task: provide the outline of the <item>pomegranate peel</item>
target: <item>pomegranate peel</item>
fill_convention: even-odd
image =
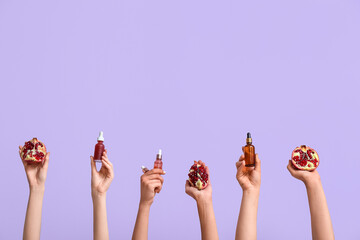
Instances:
[[[36,138],[33,138],[32,140],[25,142],[25,143],[21,150],[20,155],[21,159],[29,163],[38,162],[43,162],[45,158],[46,154],[46,149],[45,145]]]
[[[319,157],[316,151],[313,149],[305,145],[301,145],[301,146],[294,149],[292,153],[291,160],[292,164],[296,169],[303,170],[312,171],[316,169],[319,165]]]

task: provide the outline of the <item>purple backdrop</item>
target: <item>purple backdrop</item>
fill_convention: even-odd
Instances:
[[[183,192],[188,170],[193,160],[202,160],[209,164],[213,186],[213,199],[220,239],[233,239],[239,210],[242,192],[235,178],[235,163],[240,155],[246,132],[251,131],[254,143],[262,161],[262,181],[258,220],[258,239],[311,239],[310,219],[305,187],[287,172],[286,166],[292,150],[301,144],[310,145],[318,151],[321,161],[319,169],[327,198],[337,239],[359,239],[360,188],[359,173],[360,100],[359,96],[360,80],[360,2],[355,0],[279,1],[106,1],[72,1],[0,1],[0,10],[1,148],[4,163],[0,176],[0,239],[21,239],[28,194],[28,186],[16,147],[35,136],[46,143],[51,156],[43,208],[42,239],[90,239],[92,235],[92,203],[90,195],[90,160],[99,130],[103,130],[110,159],[115,165],[115,178],[108,192],[107,207],[111,239],[130,239],[138,207],[141,165],[152,166],[158,148],[163,148],[164,168],[167,172],[163,190],[156,198],[151,210],[150,218],[149,239],[200,239],[200,230],[195,202]]]

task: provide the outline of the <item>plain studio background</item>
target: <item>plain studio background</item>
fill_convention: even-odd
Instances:
[[[247,131],[252,132],[254,145],[262,161],[262,182],[258,218],[258,239],[311,239],[311,233],[309,209],[304,185],[291,177],[286,168],[292,150],[303,143],[309,145],[318,151],[321,160],[318,170],[322,179],[337,239],[359,239],[360,193],[359,158],[360,16],[360,1],[333,0],[269,1],[82,1],[4,1],[0,1],[1,135],[2,170],[0,176],[0,239],[21,239],[28,194],[26,176],[20,161],[17,146],[36,136],[45,143],[51,155],[43,207],[41,239],[92,239],[92,204],[90,192],[90,159],[99,131],[103,130],[109,157],[115,167],[115,178],[107,194],[109,229],[111,239],[130,239],[135,221],[139,200],[141,165],[152,166],[159,148],[163,149],[164,168],[167,172],[162,192],[157,195],[150,214],[149,239],[200,239],[200,230],[195,201],[184,193],[184,187],[188,172],[193,160],[203,160],[210,168],[213,187],[213,199],[220,239],[233,239],[242,195],[241,189],[235,178],[235,165],[245,141]]]

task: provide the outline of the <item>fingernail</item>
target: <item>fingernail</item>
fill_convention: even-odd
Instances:
[[[166,171],[163,171],[164,174],[166,174]]]

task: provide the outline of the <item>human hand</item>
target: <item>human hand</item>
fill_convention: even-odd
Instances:
[[[141,194],[140,203],[144,203],[145,204],[150,205],[153,203],[154,199],[156,193],[160,193],[161,190],[163,185],[164,180],[162,176],[160,176],[166,174],[164,173],[166,172],[161,169],[151,169],[153,170],[146,171],[141,177]]]
[[[21,152],[22,146],[19,146],[19,152],[20,158],[23,164],[27,177],[27,178],[29,185],[30,190],[35,189],[37,189],[44,190],[45,186],[46,176],[47,178],[47,172],[49,161],[50,152],[47,152],[44,161],[39,163],[28,162],[23,160],[21,157]]]
[[[243,191],[260,190],[261,178],[261,163],[257,153],[255,159],[255,167],[246,167],[245,164],[245,156],[241,154],[239,161],[236,162],[236,164],[237,172],[236,177]]]
[[[310,183],[320,182],[320,176],[316,169],[312,171],[301,170],[295,169],[295,167],[293,165],[291,160],[289,160],[287,167],[288,170],[293,177],[302,181],[306,186]]]
[[[187,194],[196,200],[197,202],[202,201],[212,201],[212,188],[210,180],[209,168],[200,160],[199,162],[198,160],[198,164],[203,165],[205,169],[207,174],[208,174],[208,184],[205,189],[199,190],[195,187],[190,184],[189,180],[186,180],[185,186],[185,190],[186,194]]]
[[[91,176],[91,184],[92,196],[101,196],[105,195],[108,189],[109,188],[114,177],[113,164],[108,160],[107,151],[106,149],[103,153],[101,161],[102,165],[99,171],[96,170],[96,165],[94,161],[93,156],[90,156],[91,162],[92,175]]]

